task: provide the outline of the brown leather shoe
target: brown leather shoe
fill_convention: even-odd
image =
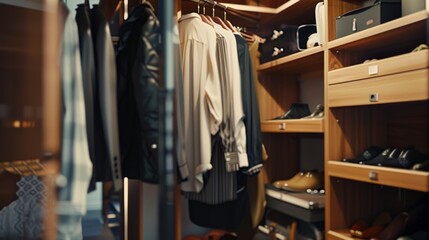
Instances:
[[[303,172],[299,172],[292,177],[292,178],[285,180],[279,180],[274,182],[273,185],[274,186],[277,188],[280,188],[289,186],[290,183],[295,182],[304,177],[305,173]]]
[[[378,236],[383,230],[387,224],[389,224],[392,220],[390,214],[387,212],[380,212],[382,213],[378,214],[376,218],[370,227],[367,226],[366,223],[361,220],[359,220],[351,227],[350,231],[351,235],[359,238],[363,238],[366,239]]]
[[[322,188],[324,184],[324,173],[322,172],[306,172],[303,177],[299,178],[298,180],[293,182],[289,182],[287,186],[283,185],[281,188],[285,190],[296,192],[306,192],[308,188],[312,190]]]

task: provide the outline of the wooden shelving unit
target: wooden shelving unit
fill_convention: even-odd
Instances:
[[[428,25],[428,13],[422,10],[350,35],[335,39],[336,17],[361,6],[363,1],[327,0],[328,40],[325,53],[325,81],[327,108],[325,123],[325,183],[327,203],[325,222],[326,239],[345,240],[354,240],[348,229],[358,219],[372,220],[375,214],[381,211],[388,211],[393,216],[410,208],[429,191],[429,172],[342,162],[342,158],[354,158],[371,146],[391,146],[403,149],[412,145],[421,152],[428,154],[429,137],[427,133],[428,127],[429,74],[428,51],[411,52],[418,44],[428,43],[427,29]]]

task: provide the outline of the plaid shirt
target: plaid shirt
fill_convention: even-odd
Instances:
[[[92,164],[90,160],[86,130],[85,110],[80,57],[77,26],[73,16],[69,14],[65,23],[63,38],[61,66],[62,95],[63,105],[63,129],[61,161],[61,175],[66,181],[65,186],[60,189],[58,197],[58,213],[62,218],[63,215],[74,216],[83,216],[86,212],[86,203],[87,191],[92,172]]]

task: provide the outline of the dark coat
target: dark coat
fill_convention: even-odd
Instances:
[[[117,75],[115,61],[115,55],[111,36],[105,16],[99,5],[94,5],[90,12],[91,31],[93,39],[95,67],[96,88],[93,99],[94,101],[94,134],[96,181],[106,181],[113,180],[115,190],[121,189],[122,185],[121,181],[122,177],[120,153],[119,147],[118,128],[117,98],[116,94],[117,90]]]
[[[117,50],[118,87],[117,91],[118,103],[118,110],[121,154],[124,177],[141,180],[145,182],[154,183],[158,183],[158,160],[157,155],[158,133],[158,99],[159,57],[158,53],[160,25],[153,8],[147,1],[134,9],[128,18],[121,27],[119,32],[120,38]]]
[[[84,92],[85,109],[86,119],[86,126],[90,158],[95,166],[94,126],[94,92],[96,88],[95,70],[94,53],[90,22],[89,13],[89,9],[83,4],[79,4],[76,10],[76,20],[78,28],[82,71],[82,76]],[[91,179],[89,190],[95,190],[95,174],[96,168],[94,165],[93,170],[93,175]]]

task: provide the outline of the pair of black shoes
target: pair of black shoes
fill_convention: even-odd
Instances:
[[[273,118],[273,120],[297,119],[304,118],[319,118],[323,117],[323,113],[324,109],[323,105],[319,104],[316,108],[313,113],[310,112],[308,104],[297,103],[293,103],[288,111],[283,114],[283,115]]]
[[[391,147],[384,149],[376,146],[372,146],[367,149],[360,155],[356,158],[352,159],[343,159],[344,162],[356,163],[370,165],[409,169],[413,168],[415,165],[421,163],[425,158],[424,154],[421,153],[413,147],[411,146],[404,149],[399,148]]]

